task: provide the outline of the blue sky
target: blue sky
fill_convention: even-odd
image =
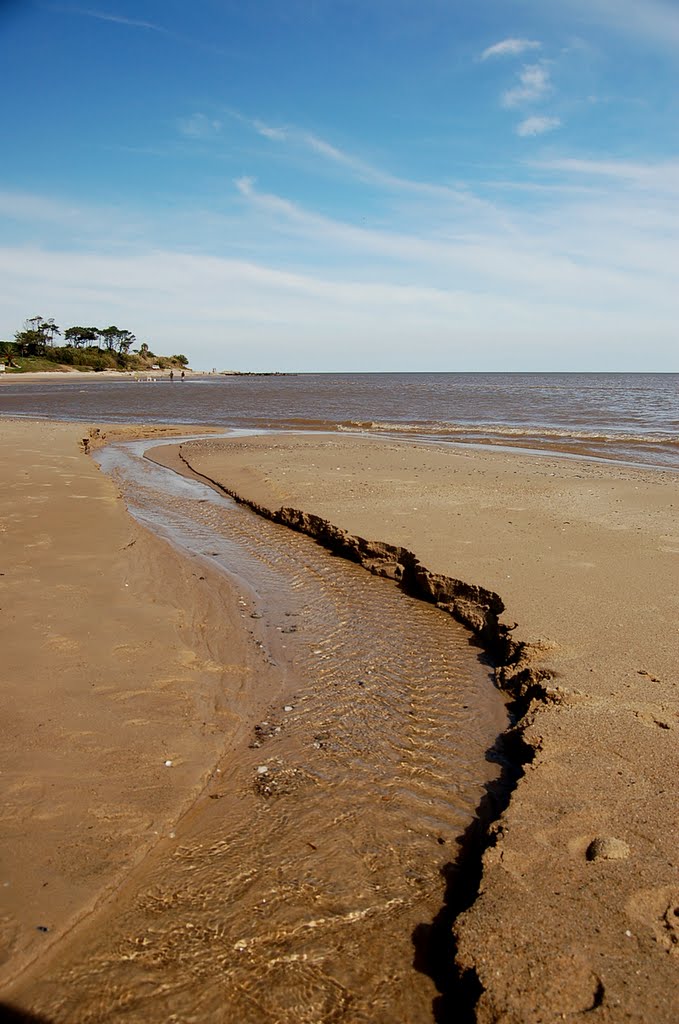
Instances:
[[[0,176],[0,338],[11,338],[27,316],[53,316],[60,325],[117,323],[160,352],[185,352],[195,368],[315,370],[679,370],[679,3],[675,0],[342,0],[83,0],[83,4],[0,0],[3,141]]]

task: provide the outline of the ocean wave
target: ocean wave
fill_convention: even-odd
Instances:
[[[597,443],[668,445],[679,446],[679,435],[665,432],[651,432],[635,433],[623,431],[600,431],[562,427],[547,427],[535,425],[463,424],[438,422],[416,423],[377,421],[343,421],[335,426],[339,431],[363,431],[437,437],[445,436],[482,438],[487,437],[514,439],[543,439]]]

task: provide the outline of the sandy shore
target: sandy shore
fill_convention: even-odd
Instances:
[[[485,587],[501,596],[514,641],[526,644],[536,666],[549,677],[521,705],[527,765],[508,808],[494,828],[477,900],[457,921],[458,967],[475,999],[478,1021],[545,1022],[587,1016],[605,1021],[675,1021],[678,1007],[679,910],[676,781],[679,773],[676,677],[679,651],[678,522],[679,489],[676,474],[592,463],[334,437],[282,436],[203,443],[182,449],[191,467],[269,510],[288,505],[326,519],[350,534],[404,546],[430,570]]]
[[[49,382],[58,383],[66,381],[82,380],[89,381],[118,379],[122,380],[154,378],[156,379],[169,378],[171,372],[178,381],[181,376],[181,370],[176,369],[138,370],[117,370],[109,369],[101,371],[87,370],[78,370],[71,367],[62,370],[34,371],[21,373],[15,372],[5,372],[0,375],[0,383],[43,382]],[[217,375],[208,372],[185,369],[186,378],[207,377],[212,377]]]
[[[0,456],[0,577],[2,620],[3,743],[0,756],[2,788],[0,980],[5,988],[34,958],[40,958],[108,894],[151,847],[168,835],[204,786],[219,755],[240,726],[233,699],[248,676],[248,654],[238,646],[239,629],[233,625],[221,577],[205,580],[206,572],[136,525],[126,512],[113,483],[102,474],[82,446],[83,425],[2,421]]]
[[[679,948],[676,810],[677,746],[677,505],[677,475],[554,459],[323,436],[275,436],[186,444],[182,451],[193,468],[269,509],[292,505],[331,522],[351,534],[404,546],[432,571],[496,591],[505,603],[504,620],[544,681],[520,700],[528,762],[511,803],[494,829],[477,900],[457,921],[458,966],[480,1022],[542,1022],[576,1020],[674,1022]],[[233,608],[233,595],[218,574],[201,583],[197,567],[133,524],[110,482],[82,449],[83,425],[3,421],[1,514],[4,701],[2,883],[3,990],[32,959],[48,962],[50,946],[98,906],[153,847],[158,850],[209,779],[217,759],[253,719],[247,684],[256,665]],[[205,801],[216,814],[223,802]]]

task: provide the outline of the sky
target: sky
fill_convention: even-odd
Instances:
[[[117,324],[162,354],[185,353],[194,369],[309,371],[679,371],[679,0],[340,0],[84,0],[80,3],[0,0],[1,133],[0,186],[0,339],[11,339],[29,316],[53,317],[60,326]]]

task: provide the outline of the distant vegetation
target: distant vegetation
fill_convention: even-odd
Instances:
[[[130,351],[138,340],[130,331],[113,325],[106,328],[74,326],[62,330],[55,323],[53,318],[34,317],[25,321],[23,330],[16,331],[14,341],[0,342],[0,361],[4,362],[8,372],[25,372],[41,370],[65,371],[69,369],[103,371],[108,369],[128,371],[147,371],[155,368],[164,369],[183,368],[188,366],[188,359],[182,354],[167,356],[156,356],[145,342]]]

